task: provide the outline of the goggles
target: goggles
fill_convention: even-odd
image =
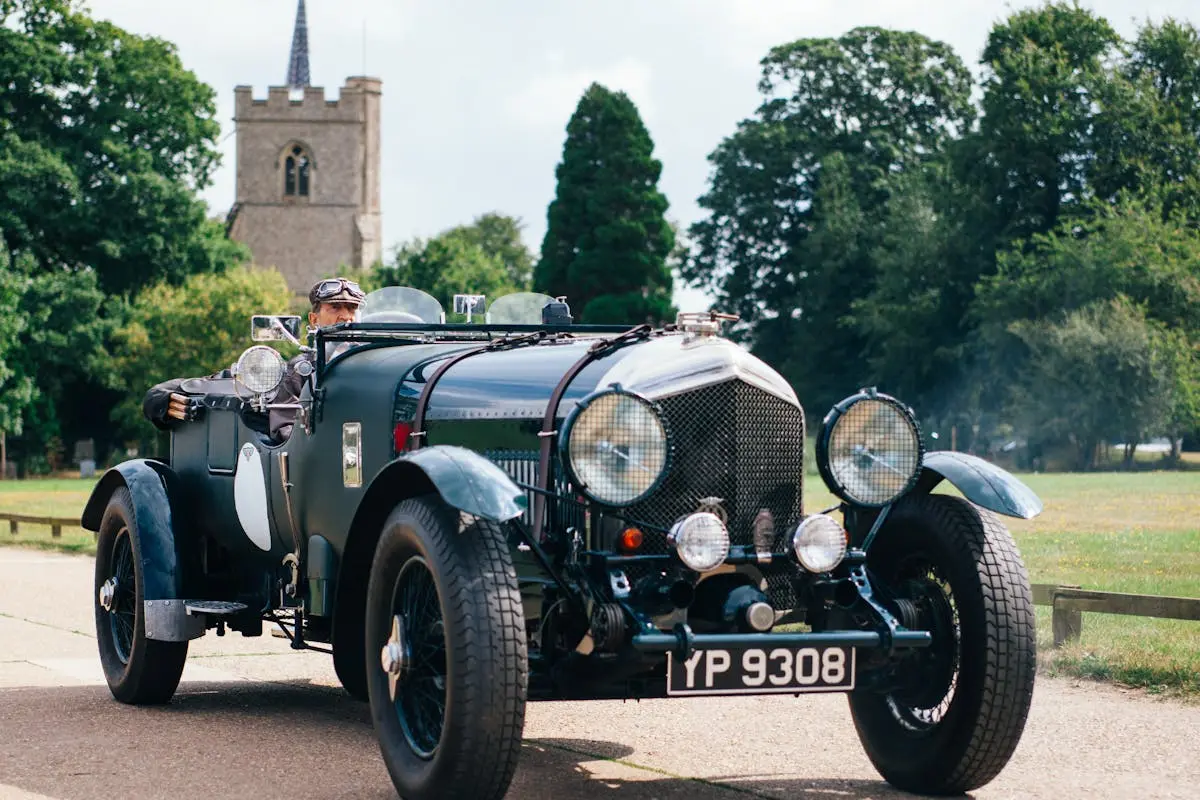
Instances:
[[[361,302],[365,296],[358,283],[344,278],[336,278],[324,280],[317,284],[310,293],[310,301],[314,303],[336,300],[341,300]]]

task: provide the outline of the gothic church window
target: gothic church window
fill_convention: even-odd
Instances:
[[[304,148],[299,145],[293,145],[287,153],[284,164],[284,196],[297,196],[306,197],[310,195],[311,172],[311,160]]]

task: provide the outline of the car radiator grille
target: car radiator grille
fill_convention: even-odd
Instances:
[[[484,456],[498,465],[516,482],[523,486],[538,486],[539,451],[533,450],[491,450],[482,452]],[[552,509],[552,513],[557,515],[550,518],[549,525],[559,529],[572,526],[582,529],[584,522],[584,509],[573,503],[550,504],[557,507]],[[527,509],[519,519],[527,525],[532,527],[536,493],[526,488]],[[570,493],[569,482],[556,468],[555,488],[558,495],[566,495]]]
[[[620,512],[625,518],[667,530],[680,516],[696,511],[716,497],[726,515],[732,544],[753,545],[756,519],[767,520],[770,546],[776,553],[786,549],[786,536],[802,518],[802,489],[805,422],[800,408],[745,382],[734,380],[658,400],[671,435],[673,448],[668,475],[648,498]],[[507,450],[484,453],[519,482],[532,483],[536,480],[537,452]],[[794,596],[787,570],[767,569],[768,594],[777,608],[794,608]],[[642,552],[664,553],[670,550],[664,533],[647,531]],[[652,567],[631,567],[627,570],[632,581],[651,571]],[[572,504],[560,504],[560,513],[580,515]],[[564,480],[556,480],[560,493],[570,491]],[[577,524],[583,520],[571,519],[557,523]]]
[[[669,474],[659,488],[648,498],[627,510],[632,518],[667,529],[679,518],[717,497],[726,516],[733,544],[752,545],[755,521],[763,511],[770,513],[770,545],[778,550],[788,528],[801,519],[804,433],[804,418],[799,408],[747,383],[735,380],[659,400],[674,443]]]

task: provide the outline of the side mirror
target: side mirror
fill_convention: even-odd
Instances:
[[[486,295],[456,294],[454,297],[454,313],[459,314],[464,314],[467,318],[467,322],[470,322],[473,314],[480,314],[484,312],[486,305]]]
[[[269,341],[288,341],[300,345],[301,321],[301,316],[282,316],[254,315],[251,320],[251,339],[256,342]]]

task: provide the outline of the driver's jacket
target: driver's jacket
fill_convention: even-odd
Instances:
[[[203,397],[211,395],[228,396],[233,392],[231,369],[225,369],[208,376],[189,378],[176,378],[155,385],[147,392],[143,401],[143,414],[158,430],[169,431],[185,423],[167,415],[171,393],[177,393],[192,397]],[[252,420],[243,414],[243,419],[252,427],[269,434],[272,440],[279,442],[286,440],[290,434],[295,420],[297,408],[271,408],[264,425],[260,415],[254,414],[259,420]],[[287,370],[272,403],[293,404],[298,401],[304,377],[295,372],[294,365],[302,359],[313,359],[312,353],[302,353],[289,360]]]

